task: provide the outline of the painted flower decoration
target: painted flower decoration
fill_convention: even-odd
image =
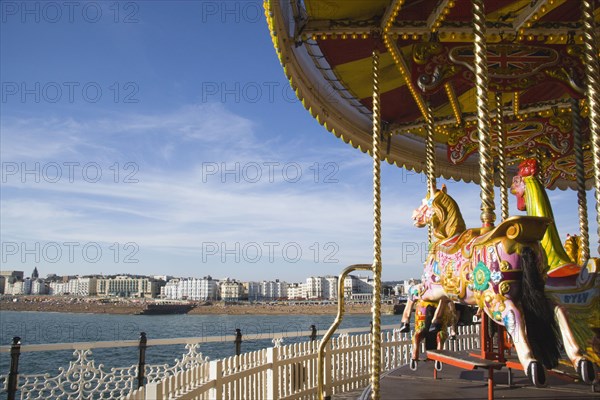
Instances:
[[[513,312],[514,311],[508,311],[503,320],[505,326],[510,334],[514,337],[515,323],[515,316]]]
[[[493,319],[498,321],[502,320],[502,313],[498,311],[495,311],[492,313]]]
[[[496,284],[497,284],[501,281],[502,277],[502,273],[499,271],[493,271],[490,276],[492,282]]]
[[[475,289],[481,291],[485,290],[489,287],[490,275],[490,271],[488,267],[484,263],[480,261],[475,268],[473,272],[474,278],[474,285]]]

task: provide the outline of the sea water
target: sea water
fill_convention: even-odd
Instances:
[[[145,332],[148,339],[188,337],[199,337],[235,335],[235,330],[240,329],[243,336],[242,353],[273,346],[270,336],[274,333],[283,332],[291,336],[298,332],[309,331],[312,324],[319,330],[326,330],[334,320],[335,315],[161,315],[149,316],[62,313],[46,312],[24,312],[0,311],[0,345],[9,345],[15,335],[20,337],[22,345],[30,344],[138,340],[141,332]],[[20,355],[19,374],[49,373],[53,376],[57,375],[59,367],[68,368],[70,362],[74,360],[73,351],[25,352]],[[108,370],[113,367],[122,367],[138,364],[138,347],[120,348],[92,349],[92,357],[97,367],[100,363]],[[185,351],[184,345],[148,347],[146,354],[146,364],[174,364],[176,358],[180,358]],[[211,360],[235,355],[234,342],[202,343],[199,350]],[[368,327],[372,317],[368,314],[350,314],[345,316],[340,328]],[[0,375],[7,375],[10,367],[10,354],[0,352]],[[400,316],[382,315],[381,325],[399,325]],[[305,338],[285,337],[283,344],[309,340]]]

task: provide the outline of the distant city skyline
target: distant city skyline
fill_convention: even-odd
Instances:
[[[40,12],[3,11],[0,29],[0,68],[2,80],[0,231],[2,251],[1,269],[53,271],[59,275],[137,273],[149,275],[199,276],[216,274],[250,281],[255,277],[296,281],[308,276],[338,275],[345,266],[372,262],[372,159],[326,131],[304,108],[291,89],[275,53],[260,2],[233,2],[233,9],[218,8],[227,2],[154,2],[94,3],[102,12],[94,17],[80,11],[70,14],[67,3],[52,3],[62,11],[60,19]],[[412,226],[411,213],[426,194],[425,176],[382,163],[383,280],[419,278],[427,250],[427,231]],[[578,232],[576,193],[555,191],[549,193],[561,238]],[[468,226],[480,226],[479,186],[441,179],[460,206]],[[598,244],[593,191],[588,192],[591,244]],[[510,214],[519,214],[511,195]],[[592,246],[592,256],[597,256],[597,245]]]

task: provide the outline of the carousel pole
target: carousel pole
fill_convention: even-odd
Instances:
[[[498,132],[498,165],[500,185],[501,212],[502,220],[506,220],[509,216],[508,186],[506,166],[506,131],[503,118],[503,108],[502,93],[497,92],[495,97],[496,103],[497,130]]]
[[[574,146],[574,152],[576,164],[576,178],[577,188],[578,210],[580,233],[580,242],[579,247],[582,261],[582,265],[586,265],[590,255],[589,248],[589,234],[588,219],[587,202],[585,186],[585,180],[584,159],[582,139],[582,119],[580,113],[579,101],[575,99],[571,99],[571,105],[573,126]]]
[[[433,197],[437,186],[436,182],[435,167],[435,158],[434,135],[434,119],[430,104],[428,103],[426,107],[426,165],[427,187],[429,198]],[[428,225],[428,242],[430,246],[433,241],[433,230],[431,225]]]
[[[592,152],[593,156],[596,210],[596,218],[598,226],[597,230],[600,238],[600,67],[598,59],[598,54],[597,39],[595,29],[593,0],[582,0],[582,15],[584,47],[585,62],[587,81],[587,98],[589,109],[590,139],[592,146]]]
[[[372,56],[373,88],[372,104],[373,116],[372,148],[373,166],[373,190],[374,224],[373,236],[374,244],[374,253],[372,266],[374,283],[373,287],[372,314],[371,365],[371,398],[374,400],[379,400],[380,386],[379,378],[381,365],[381,309],[380,305],[381,279],[381,188],[380,177],[381,173],[380,160],[380,115],[381,111],[380,107],[379,68],[379,49],[374,49]]]
[[[481,197],[482,202],[481,209],[482,233],[489,231],[494,226],[495,218],[493,162],[490,129],[490,122],[488,102],[488,69],[487,54],[486,31],[486,18],[484,8],[484,0],[473,0],[474,51],[475,61],[476,100],[477,106],[477,120],[479,144],[479,157]]]

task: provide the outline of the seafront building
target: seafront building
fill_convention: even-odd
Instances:
[[[165,286],[161,288],[161,298],[176,300],[208,301],[217,299],[218,293],[217,281],[212,279],[212,277],[208,276],[201,279],[194,278],[188,279],[172,279],[166,282]]]
[[[32,277],[38,276],[36,268],[30,278],[23,278],[23,271],[1,271],[0,276],[0,294],[13,295],[65,295],[83,297],[93,296],[104,297],[147,298],[159,298],[171,300],[208,301],[266,301],[289,300],[297,301],[310,300],[337,301],[338,276],[315,276],[307,278],[306,282],[290,283],[278,279],[272,280],[242,282],[231,278],[218,280],[208,276],[201,278],[174,278],[166,275],[149,277],[124,275],[114,276],[58,276],[50,273],[45,279]],[[370,301],[372,291],[372,278],[368,277],[349,275],[344,282],[344,292],[346,300],[355,301]],[[404,295],[409,285],[417,280],[409,280],[388,287],[388,294]]]
[[[244,288],[241,282],[228,278],[224,280],[219,282],[219,291],[221,300],[226,301],[240,301],[244,293]]]
[[[327,276],[323,277],[311,277],[307,278],[304,290],[304,299],[322,299],[333,300],[337,299],[337,287],[338,277],[334,276]]]
[[[146,277],[135,277],[125,275],[108,278],[103,278],[97,279],[97,289],[96,291],[98,296],[117,297],[127,297],[150,298],[157,297],[160,291],[159,281]]]
[[[369,277],[365,277],[352,275],[348,275],[344,282],[344,297],[347,299],[357,301],[369,301],[372,299],[373,283],[373,279]]]

